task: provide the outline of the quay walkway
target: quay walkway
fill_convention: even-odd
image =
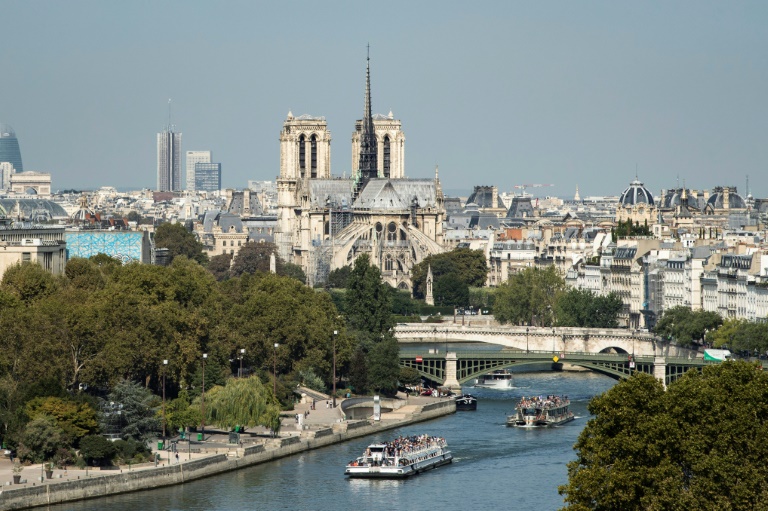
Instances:
[[[274,438],[266,428],[252,428],[240,435],[240,444],[229,444],[229,432],[206,428],[205,442],[170,439],[176,442],[176,453],[164,449],[160,452],[161,460],[157,463],[115,467],[111,471],[97,468],[79,469],[75,467],[54,470],[52,479],[45,479],[42,464],[26,465],[21,473],[22,484],[13,484],[12,464],[8,457],[0,459],[0,510],[24,509],[178,484],[270,461],[301,452],[326,446],[446,415],[455,412],[455,401],[450,398],[410,397],[405,405],[391,412],[381,414],[380,420],[346,420],[342,411],[343,399],[337,399],[336,409],[326,405],[331,400],[316,399],[312,409],[312,398],[295,406],[295,410],[283,415],[280,434]],[[296,421],[295,414],[305,414],[301,427]]]

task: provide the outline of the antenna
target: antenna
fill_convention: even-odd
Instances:
[[[171,100],[169,97],[168,104],[168,131],[171,131],[171,125],[172,127],[171,120]]]
[[[368,42],[367,47],[367,60],[370,60],[370,45]]]

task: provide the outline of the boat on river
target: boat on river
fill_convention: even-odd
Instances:
[[[476,398],[470,394],[464,394],[455,396],[456,408],[457,411],[472,411],[477,409],[477,398]]]
[[[425,435],[398,438],[386,443],[372,444],[367,447],[363,455],[350,462],[345,469],[345,475],[356,478],[405,478],[452,462],[453,457],[444,438]]]
[[[481,375],[477,380],[475,387],[503,389],[509,389],[512,385],[512,373],[505,369],[501,369],[499,370],[494,370],[493,372]]]
[[[570,402],[567,396],[558,396],[552,395],[545,398],[543,396],[523,397],[517,405],[515,414],[507,417],[507,426],[528,427],[540,427],[557,426],[574,420],[574,415],[570,410]]]

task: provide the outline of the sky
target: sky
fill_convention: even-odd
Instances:
[[[222,166],[224,187],[244,188],[249,180],[275,180],[279,172],[279,135],[288,112],[326,117],[332,136],[331,173],[348,175],[352,169],[351,135],[364,107],[366,45],[370,44],[373,111],[400,118],[405,136],[405,173],[412,178],[433,177],[436,164],[446,193],[467,196],[475,185],[497,185],[500,192],[521,190],[515,186],[534,184],[554,185],[526,189],[535,196],[573,197],[577,185],[581,196],[619,195],[636,176],[654,193],[683,184],[695,190],[734,185],[744,195],[747,178],[754,197],[768,197],[768,2],[676,1],[429,1],[345,2],[165,1],[0,0],[4,48],[0,55],[0,121],[16,129],[25,169],[52,173],[53,189],[113,187],[128,189],[156,187],[156,135],[168,122],[168,100],[172,98],[172,122],[182,134],[182,150],[209,150]]]

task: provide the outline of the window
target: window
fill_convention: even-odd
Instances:
[[[390,158],[391,150],[391,145],[389,135],[385,135],[383,142],[383,173],[384,177],[388,178],[390,177],[391,161],[391,156]]]
[[[305,136],[301,135],[299,139],[299,165],[301,177],[303,178],[305,173],[306,167],[306,157]]]
[[[311,153],[311,158],[310,156],[311,164],[311,178],[317,178],[317,135],[312,135],[310,139]]]
[[[31,260],[31,255],[29,252],[25,252],[23,253],[22,254],[22,262],[30,262]]]

